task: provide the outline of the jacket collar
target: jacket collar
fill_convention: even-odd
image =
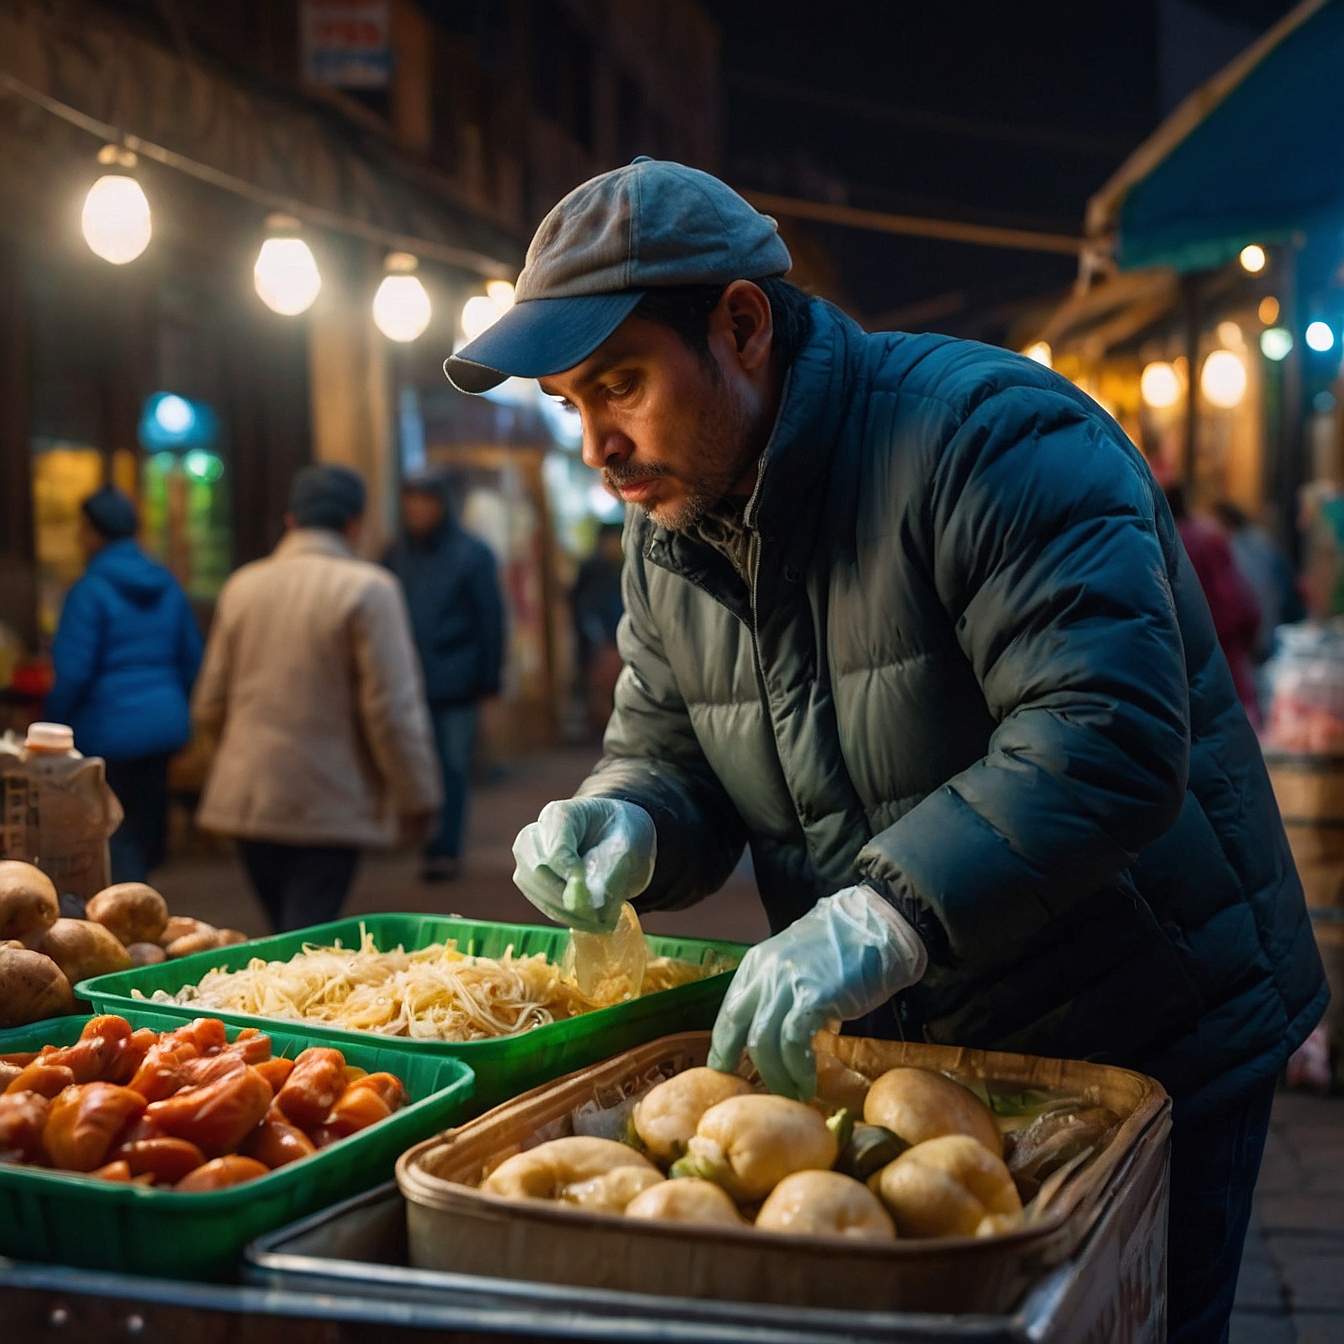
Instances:
[[[343,536],[330,529],[314,527],[310,528],[296,528],[286,532],[274,549],[273,556],[277,558],[290,558],[303,555],[323,555],[335,558],[353,559],[358,557]]]
[[[761,542],[756,599],[765,601],[781,568],[802,572],[811,551],[834,448],[854,398],[851,348],[864,333],[832,304],[812,300],[813,330],[788,371],[776,422],[762,458],[758,482],[745,511],[744,523],[758,533]],[[667,529],[651,524],[645,547],[646,559],[691,581],[748,621],[751,617],[752,598],[727,559],[696,536]]]

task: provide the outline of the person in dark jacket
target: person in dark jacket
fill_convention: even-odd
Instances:
[[[45,705],[48,718],[71,725],[77,750],[105,758],[108,783],[124,807],[125,819],[110,841],[112,882],[143,881],[165,857],[167,814],[167,772],[170,757],[190,739],[189,696],[200,665],[203,643],[189,600],[171,573],[145,555],[134,540],[138,518],[131,498],[108,486],[82,502],[79,539],[87,557],[87,570],[66,597],[52,651],[56,679]]]
[[[425,849],[422,876],[426,881],[450,880],[458,874],[468,795],[469,774],[480,703],[500,690],[504,645],[505,617],[494,554],[486,544],[464,531],[453,514],[449,479],[444,472],[429,469],[406,477],[402,492],[403,535],[388,551],[383,561],[404,587],[425,685],[443,777],[444,801],[436,830]]]
[[[732,1070],[745,1047],[771,1090],[805,1098],[815,1089],[814,1032],[836,1018],[862,1033],[1129,1065],[1159,1078],[1174,1098],[1169,1285],[1171,1340],[1224,1339],[1277,1072],[1319,1018],[1328,996],[1305,905],[1263,761],[1166,502],[1142,457],[1097,403],[1048,369],[1004,351],[933,335],[873,334],[783,281],[791,259],[773,224],[715,178],[676,164],[639,160],[574,189],[538,227],[509,312],[445,365],[460,389],[481,392],[507,375],[531,376],[581,414],[584,457],[629,504],[620,644],[625,661],[601,759],[575,798],[551,803],[515,841],[516,883],[552,919],[590,930],[612,929],[626,899],[642,910],[685,907],[719,888],[748,842],[773,935],[746,954],[717,1019],[710,1064]]]

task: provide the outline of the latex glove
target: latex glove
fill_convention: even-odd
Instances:
[[[525,896],[552,920],[586,932],[609,933],[615,929],[623,904],[640,894],[651,881],[656,859],[656,833],[652,817],[642,808],[626,801],[604,798],[579,798],[548,803],[537,819],[518,834],[512,850],[517,864],[513,880]]]
[[[863,885],[846,888],[820,901],[787,929],[751,948],[740,964],[715,1022],[709,1066],[728,1072],[736,1070],[745,1046],[769,1091],[807,1101],[816,1093],[816,1068],[812,1037],[831,1020],[851,1020],[870,1012],[922,977],[927,964],[926,948],[909,923],[873,889]]]

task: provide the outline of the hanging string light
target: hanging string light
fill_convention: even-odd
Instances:
[[[299,233],[300,225],[298,219],[282,214],[273,214],[267,218],[266,225],[271,234],[263,243],[254,266],[254,283],[258,295],[269,308],[283,316],[295,316],[304,312],[314,303],[321,289],[321,278],[314,255]]]
[[[413,255],[402,252],[388,253],[385,263],[388,273],[381,282],[373,301],[373,319],[379,330],[391,340],[403,343],[414,341],[424,332],[433,313],[428,293],[415,272],[418,262]]]
[[[104,174],[91,186],[85,200],[81,217],[81,228],[86,243],[96,255],[114,265],[124,265],[136,259],[145,251],[152,237],[151,209],[144,192],[137,180],[124,171]],[[135,154],[110,144],[103,146],[98,155],[99,164],[130,170],[138,163]]]
[[[506,280],[495,280],[487,283],[485,295],[473,295],[466,300],[460,315],[460,324],[465,341],[472,341],[496,322],[514,303],[514,285]]]

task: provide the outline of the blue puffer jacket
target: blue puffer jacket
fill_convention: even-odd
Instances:
[[[861,879],[873,883],[918,927],[931,956],[923,982],[898,997],[882,1029],[929,1041],[1120,1063],[1157,1075],[1187,1120],[1229,1104],[1276,1071],[1319,1018],[1328,997],[1304,901],[1257,742],[1238,700],[1201,591],[1163,498],[1142,458],[1112,419],[1062,377],[1014,354],[936,336],[868,335],[829,306],[813,301],[814,331],[793,365],[746,521],[756,558],[749,586],[722,550],[636,515],[627,526],[621,675],[602,760],[580,792],[629,799],[650,810],[658,830],[657,870],[638,907],[683,907],[720,886],[748,840],[772,929],[786,927],[822,896]]]
[[[202,657],[202,639],[188,599],[170,572],[147,557],[130,538],[110,543],[92,558],[84,575],[67,594],[52,652],[57,679],[46,703],[47,718],[73,726],[76,747],[84,753],[111,759],[132,759],[179,749],[190,738],[188,700]]]
[[[424,678],[426,698],[434,707],[469,704],[500,689],[506,620],[494,553],[450,518],[425,539],[406,537],[392,545],[383,562],[403,585]]]

